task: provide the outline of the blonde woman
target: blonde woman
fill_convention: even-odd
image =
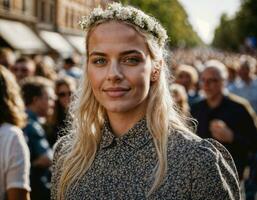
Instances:
[[[26,117],[24,105],[22,99],[20,95],[20,89],[17,83],[13,74],[7,69],[4,66],[0,65],[0,112],[1,110],[0,119],[0,200],[29,200],[30,196],[29,194],[31,189],[29,181],[30,159],[29,150],[22,132],[21,128],[23,128],[26,122]]]
[[[194,135],[186,126],[174,109],[166,78],[168,76],[167,67],[164,61],[165,51],[164,47],[167,39],[166,31],[155,19],[132,7],[125,7],[117,3],[112,3],[104,10],[97,8],[87,17],[82,20],[81,25],[86,34],[86,43],[87,57],[82,84],[72,110],[73,118],[73,126],[70,134],[61,138],[55,147],[52,183],[52,199],[142,199],[240,199],[237,173],[232,158],[225,148],[214,140],[204,140]]]
[[[178,107],[178,111],[185,116],[190,116],[190,110],[188,102],[188,97],[185,89],[182,85],[174,83],[170,86],[170,88],[171,94],[174,102],[177,106]]]

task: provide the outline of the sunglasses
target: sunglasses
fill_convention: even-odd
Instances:
[[[216,78],[211,78],[207,79],[202,79],[200,80],[200,84],[214,84],[220,81],[220,79]]]
[[[22,68],[14,67],[10,69],[14,72],[18,72],[19,71],[23,73],[27,73],[29,70],[26,68]]]
[[[57,96],[61,98],[64,97],[70,97],[72,94],[72,92],[68,91],[70,92],[61,92],[57,93]]]

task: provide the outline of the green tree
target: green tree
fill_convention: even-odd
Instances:
[[[199,37],[193,29],[191,25],[188,20],[188,17],[184,9],[177,0],[149,0],[145,1],[141,0],[121,0],[122,3],[132,5],[139,8],[158,19],[161,23],[166,29],[168,33],[170,41],[170,44],[173,48],[181,45],[190,47],[195,46],[202,43],[201,39]]]
[[[257,38],[257,7],[256,0],[242,0],[241,6],[239,10],[233,19],[228,19],[226,15],[224,15],[221,17],[219,26],[216,28],[213,42],[212,44],[216,47],[224,49],[233,50],[239,50],[240,46],[242,46],[242,45],[247,37],[253,37]]]

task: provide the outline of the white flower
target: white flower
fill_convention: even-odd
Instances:
[[[113,12],[109,10],[105,10],[107,11],[103,12],[102,17],[105,19],[112,19],[113,17]]]
[[[122,11],[122,15],[121,18],[122,20],[126,20],[130,18],[131,18],[132,12],[131,11],[127,9],[123,9]]]
[[[111,10],[116,10],[116,11],[121,9],[122,7],[120,3],[117,3],[115,2],[109,5],[111,6],[107,8]]]
[[[142,17],[137,15],[134,21],[135,21],[135,24],[142,28],[144,27],[143,18]]]
[[[79,23],[82,29],[87,31],[88,28],[98,21],[102,19],[110,19],[128,21],[128,22],[137,26],[145,30],[146,31],[156,39],[156,41],[160,47],[163,47],[168,37],[165,29],[154,18],[147,15],[143,12],[133,7],[128,6],[124,7],[119,3],[112,3],[108,5],[107,9],[103,10],[103,9],[99,7],[94,9],[90,14],[88,17],[82,17],[81,21]]]
[[[98,7],[93,10],[91,15],[94,16],[99,16],[103,14],[103,11],[101,7]]]

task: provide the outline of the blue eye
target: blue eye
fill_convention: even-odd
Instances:
[[[124,58],[122,62],[126,64],[130,64],[133,65],[137,64],[141,62],[141,59],[137,57],[126,57],[128,58]]]
[[[93,59],[92,62],[93,64],[98,65],[103,65],[107,62],[105,58],[95,58],[97,59]]]

